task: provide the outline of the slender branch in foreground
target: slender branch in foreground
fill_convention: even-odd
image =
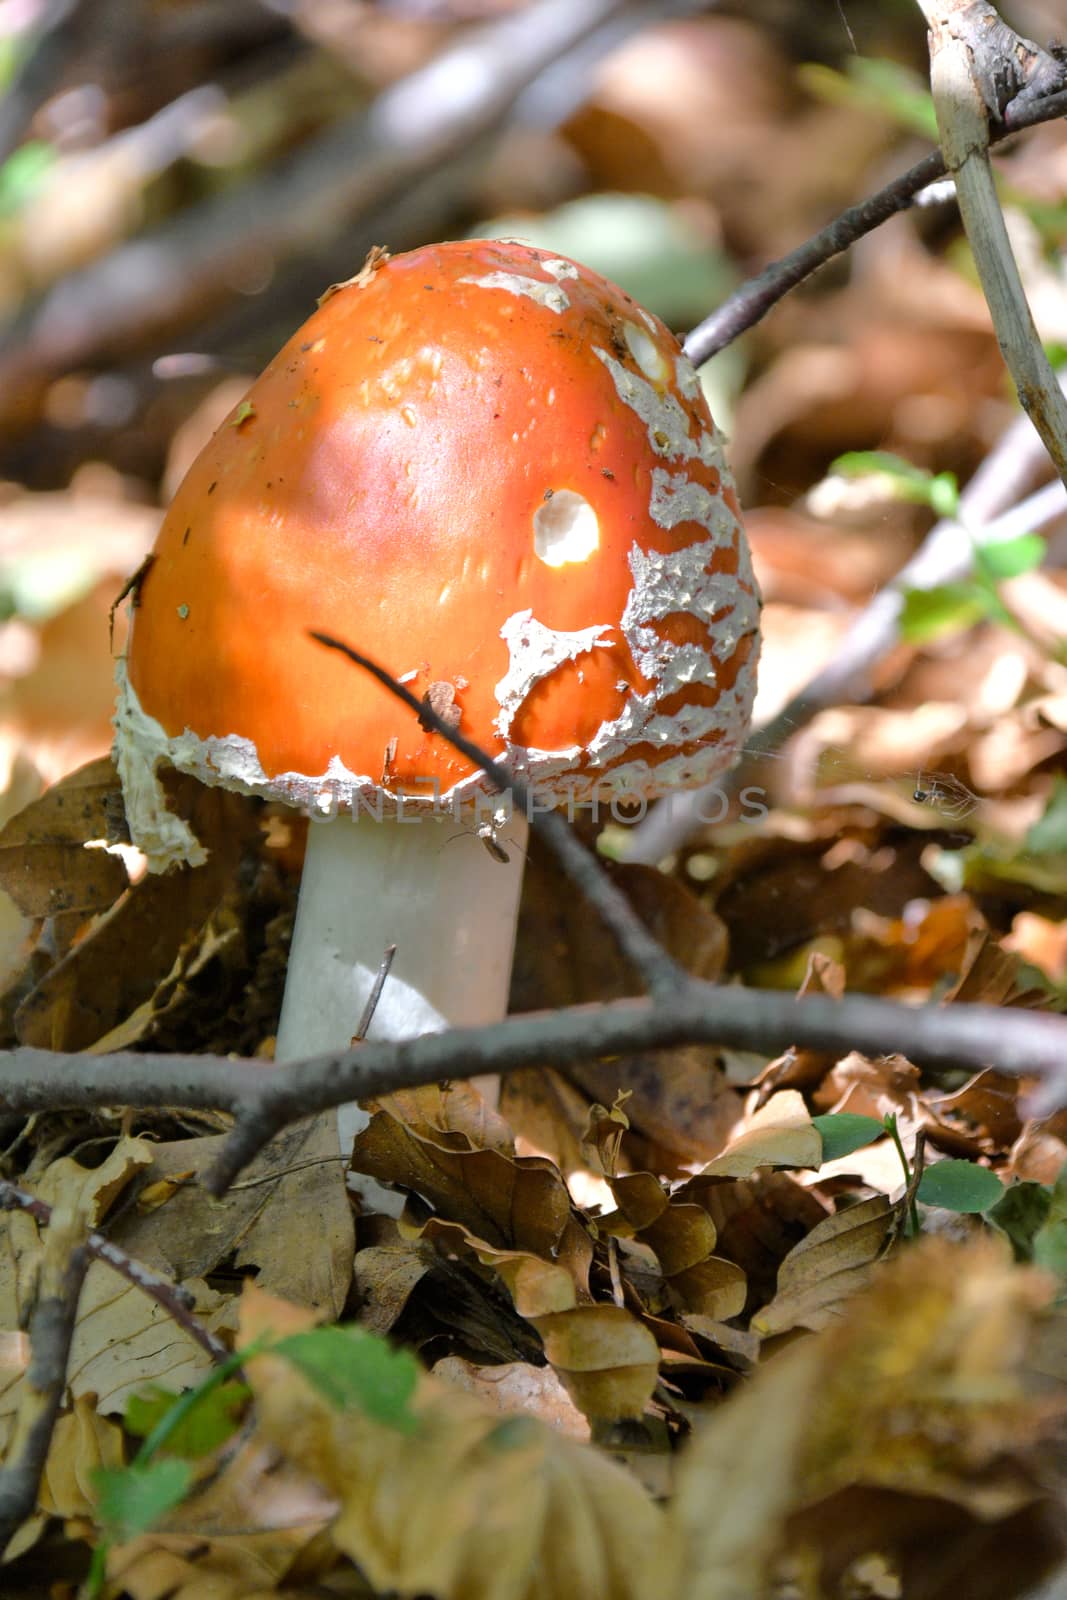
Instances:
[[[89,1230],[84,1246],[90,1257],[102,1261],[152,1299],[216,1362],[228,1360],[230,1353],[229,1348],[192,1313],[192,1296],[172,1280],[133,1258],[96,1230]],[[50,1223],[54,1210],[48,1203],[8,1180],[0,1180],[0,1209],[17,1209],[29,1213],[44,1227]]]
[[[1027,300],[998,197],[989,152],[989,109],[999,116],[999,100],[1013,98],[1018,91],[1013,68],[1023,43],[984,0],[918,0],[930,28],[931,84],[945,162],[954,179],[960,212],[999,345],[1022,404],[1061,475],[1067,482],[1067,404],[1042,346]],[[1061,88],[1065,70],[1049,56]],[[1002,96],[998,86],[1008,80]]]
[[[67,1365],[76,1322],[77,1305],[88,1264],[84,1220],[71,1209],[58,1210],[45,1236],[38,1300],[30,1322],[31,1359],[24,1376],[19,1405],[4,1467],[0,1471],[0,1553],[6,1548],[17,1528],[35,1510],[39,1489],[65,1387]]]
[[[789,292],[819,268],[899,212],[906,209],[923,189],[946,175],[947,169],[941,151],[933,152],[883,188],[840,214],[818,233],[747,281],[691,332],[684,341],[685,354],[697,365],[705,362],[762,319]],[[990,143],[995,144],[1026,128],[1067,115],[1067,90],[1006,108],[1003,125],[990,130]]]
[[[438,733],[483,771],[501,794],[510,794],[513,806],[522,812],[555,855],[575,886],[599,915],[652,994],[667,997],[684,982],[684,973],[642,923],[624,894],[616,887],[593,853],[583,844],[565,820],[540,806],[533,791],[510,771],[444,719],[372,659],[342,641],[312,629],[309,635],[324,646],[339,652],[366,671],[416,713],[423,725]]]
[[[1067,1017],[1021,1009],[968,1004],[908,1006],[854,994],[839,1000],[713,984],[687,976],[681,989],[662,1001],[638,998],[523,1015],[480,1028],[458,1029],[402,1041],[362,1042],[356,1049],[265,1068],[263,1062],[226,1057],[119,1054],[88,1057],[29,1048],[0,1053],[4,1108],[15,1112],[114,1105],[228,1110],[238,1120],[205,1184],[212,1193],[221,1193],[280,1128],[356,1098],[375,1098],[406,1088],[549,1063],[560,1068],[589,1059],[695,1043],[711,1043],[775,1055],[790,1047],[881,1055],[899,1052],[919,1066],[981,1068],[1045,1078],[1046,1107],[1067,1103]]]

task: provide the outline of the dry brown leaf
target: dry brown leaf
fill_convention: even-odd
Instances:
[[[151,996],[172,969],[182,945],[202,927],[225,892],[245,846],[258,831],[254,812],[244,798],[219,789],[208,790],[190,780],[175,786],[188,801],[188,811],[194,830],[211,851],[205,866],[145,878],[126,893],[75,948],[33,990],[17,1010],[16,1023],[20,1042],[58,1050],[82,1050],[102,1037]]]
[[[723,1153],[704,1167],[701,1177],[726,1177],[749,1178],[759,1168],[765,1166],[804,1168],[818,1168],[822,1155],[821,1137],[813,1126],[802,1096],[795,1090],[783,1090],[775,1094],[745,1120],[741,1128],[732,1135]]]
[[[571,1213],[570,1197],[559,1171],[552,1162],[540,1157],[515,1157],[495,1148],[476,1148],[469,1135],[424,1124],[414,1127],[386,1102],[356,1139],[351,1162],[354,1170],[416,1192],[448,1218],[498,1248],[512,1247],[546,1255],[556,1248]],[[403,1103],[425,1104],[414,1091]]]
[[[150,1145],[152,1161],[146,1175],[149,1187],[170,1186],[168,1202],[157,1209],[130,1209],[110,1231],[115,1243],[179,1282],[209,1276],[225,1264],[255,1271],[262,1287],[285,1298],[339,1317],[350,1286],[353,1254],[353,1220],[343,1181],[333,1113],[288,1127],[272,1140],[221,1199],[210,1197],[199,1182],[186,1181],[174,1187],[173,1178],[201,1175],[217,1157],[222,1135]],[[308,1250],[307,1216],[315,1217],[316,1249]]]
[[[0,836],[0,884],[27,917],[44,917],[67,912],[97,913],[111,906],[128,884],[124,861],[102,848],[86,848],[87,840],[114,842],[116,822],[122,817],[119,779],[110,757],[103,757],[67,776],[8,822]]]
[[[542,1595],[567,1595],[569,1600],[638,1600],[672,1590],[673,1559],[661,1512],[626,1473],[598,1453],[529,1418],[504,1418],[471,1396],[424,1377],[413,1402],[419,1429],[410,1435],[351,1411],[336,1412],[279,1357],[259,1356],[249,1364],[261,1436],[340,1504],[329,1537],[365,1572],[374,1588],[406,1598],[432,1594],[436,1600],[533,1600]],[[277,1326],[277,1308],[255,1292],[245,1294],[240,1338],[244,1343],[265,1326]]]
[[[485,1242],[457,1223],[434,1217],[419,1226],[402,1217],[400,1230],[435,1240],[448,1250],[470,1252],[484,1265],[492,1268],[505,1283],[517,1312],[538,1332],[547,1358],[579,1409],[592,1421],[609,1422],[641,1418],[658,1378],[659,1348],[650,1330],[629,1311],[616,1305],[591,1303],[586,1280],[590,1255],[573,1243],[559,1254],[571,1267],[521,1251],[499,1249]]]
[[[724,1082],[716,1050],[706,1046],[689,1046],[573,1066],[565,1074],[593,1100],[611,1106],[620,1092],[631,1091],[625,1108],[632,1128],[628,1140],[633,1165],[667,1171],[686,1160],[698,1160],[719,1150],[740,1112],[738,1093]],[[525,875],[510,999],[510,1011],[519,1012],[612,999],[641,992],[641,982],[620,957],[595,913],[581,897],[574,894],[564,873],[535,845]],[[693,975],[713,981],[721,974],[727,951],[723,923],[683,884],[651,868],[611,865],[610,873],[644,922],[671,954]],[[507,1075],[502,1084],[501,1107],[510,1124],[570,1171],[583,1130],[584,1114],[554,1130],[553,1116],[570,1111],[563,1095],[547,1099],[542,1088],[534,1089],[528,1115],[526,1086],[534,1074]]]
[[[533,1416],[571,1438],[587,1442],[590,1435],[589,1424],[571,1400],[565,1388],[551,1367],[535,1367],[527,1363],[515,1362],[491,1366],[479,1366],[457,1357],[448,1357],[433,1366],[433,1375],[444,1383],[474,1395],[501,1413]]]
[[[820,1535],[815,1513],[840,1493],[892,1491],[881,1521],[863,1529],[885,1556],[912,1551],[914,1538],[932,1538],[939,1549],[947,1502],[984,1521],[1011,1517],[1043,1498],[1034,1473],[1017,1459],[1036,1452],[1055,1412],[1049,1402],[1026,1399],[1022,1370],[1028,1342],[1051,1287],[1038,1275],[1011,1265],[1007,1252],[985,1237],[963,1247],[929,1238],[877,1271],[868,1289],[850,1300],[836,1326],[788,1348],[722,1407],[696,1436],[678,1472],[678,1494],[668,1516],[685,1550],[680,1591],[689,1600],[748,1600],[765,1592],[776,1557],[790,1546],[812,1553],[817,1583],[821,1536],[829,1544],[850,1526]],[[954,1592],[942,1560],[939,1587],[923,1594]],[[930,1521],[930,1496],[943,1513]],[[849,1560],[870,1548],[860,1543]]]
[[[752,1319],[752,1330],[766,1337],[800,1326],[815,1329],[823,1328],[842,1314],[843,1302],[866,1283],[871,1267],[885,1249],[894,1225],[895,1209],[884,1195],[876,1195],[849,1207],[818,1224],[784,1259],[778,1273],[778,1290],[773,1300]]]

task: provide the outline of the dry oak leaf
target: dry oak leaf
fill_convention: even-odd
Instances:
[[[810,1550],[811,1513],[836,1493],[891,1491],[892,1517],[885,1516],[879,1548],[891,1558],[897,1541],[907,1545],[911,1523],[928,1524],[928,1496],[951,1503],[982,1519],[1008,1518],[1043,1497],[1035,1473],[1016,1459],[1035,1447],[1053,1424],[1054,1402],[1028,1399],[1023,1384],[1026,1349],[1053,1288],[1040,1274],[1013,1266],[1007,1251],[986,1237],[961,1246],[930,1237],[875,1271],[870,1287],[847,1303],[840,1321],[813,1338],[791,1345],[715,1413],[709,1425],[698,1431],[678,1471],[678,1491],[668,1516],[683,1551],[681,1590],[687,1600],[749,1600],[766,1592],[774,1562],[793,1539]]]
[[[336,1500],[339,1509],[329,1528],[330,1538],[365,1574],[376,1591],[446,1600],[645,1600],[672,1594],[674,1558],[662,1512],[628,1474],[591,1448],[575,1442],[531,1418],[505,1418],[479,1401],[424,1375],[413,1400],[418,1430],[408,1434],[351,1411],[335,1411],[280,1357],[263,1355],[249,1362],[248,1375],[255,1394],[258,1434]],[[278,1304],[250,1289],[243,1298],[241,1338],[244,1343],[265,1327],[277,1327]]]

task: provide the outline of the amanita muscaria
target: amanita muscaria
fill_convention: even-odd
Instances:
[[[531,784],[541,805],[656,794],[705,782],[732,763],[746,733],[755,687],[759,602],[734,492],[697,376],[669,331],[616,286],[578,264],[514,242],[466,241],[430,246],[368,268],[331,292],[250,389],[194,463],[171,505],[137,596],[127,661],[119,667],[117,752],[132,835],[156,871],[203,857],[196,839],[167,808],[156,770],[167,763],[203,780],[304,807],[313,818],[278,1043],[279,1057],[305,1056],[348,1043],[387,944],[399,947],[371,1035],[399,1037],[504,1014],[522,866],[523,818],[506,826],[508,862],[487,851],[476,831],[500,804],[482,774],[377,682],[308,636],[313,628],[349,642],[458,719],[459,728]]]

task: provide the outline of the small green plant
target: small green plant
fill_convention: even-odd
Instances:
[[[1004,1186],[994,1173],[970,1161],[948,1159],[926,1168],[910,1197],[909,1206],[910,1232],[920,1232],[919,1202],[962,1214],[987,1213],[1005,1196]],[[813,1124],[823,1138],[823,1162],[839,1159],[886,1135],[891,1139],[899,1156],[907,1189],[912,1190],[914,1174],[901,1140],[895,1114],[888,1114],[882,1119],[843,1112],[827,1114],[813,1118]],[[1067,1193],[1065,1189],[1065,1242],[1067,1238]]]
[[[353,1410],[407,1434],[417,1431],[418,1420],[411,1406],[419,1375],[419,1365],[411,1352],[393,1349],[385,1340],[359,1327],[324,1326],[276,1339],[265,1335],[222,1362],[195,1388],[176,1395],[157,1385],[129,1401],[125,1419],[128,1430],[143,1440],[133,1460],[123,1468],[99,1469],[93,1477],[98,1494],[97,1516],[103,1537],[95,1549],[86,1588],[90,1600],[103,1593],[109,1546],[149,1531],[186,1499],[196,1477],[195,1461],[213,1452],[238,1430],[252,1392],[239,1377],[242,1367],[254,1356],[269,1352],[287,1361],[338,1411]]]
[[[1046,555],[1046,543],[1040,535],[1029,533],[1005,540],[985,543],[973,538],[973,571],[968,578],[923,589],[906,589],[900,623],[901,637],[911,643],[922,643],[968,627],[979,621],[996,621],[1020,633],[1020,625],[1001,599],[999,584],[1039,567]],[[925,505],[940,517],[960,520],[960,499],[956,477],[950,473],[933,474],[887,452],[853,452],[836,459],[830,471],[847,478],[878,478],[884,481],[891,496],[909,503]]]

